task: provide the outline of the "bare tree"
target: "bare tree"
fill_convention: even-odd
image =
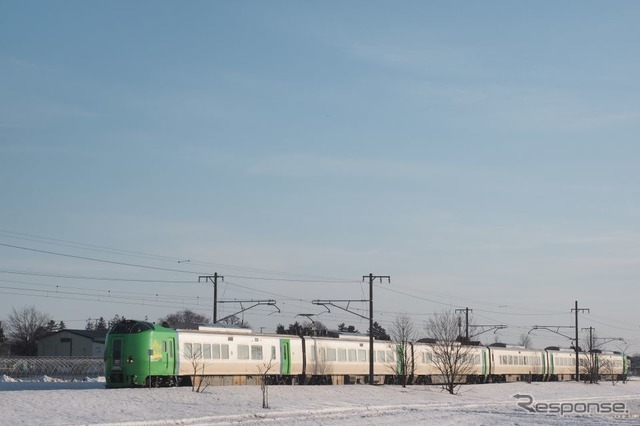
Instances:
[[[416,333],[413,323],[407,314],[403,313],[395,317],[390,329],[391,339],[397,346],[397,352],[398,362],[392,367],[397,377],[400,381],[402,387],[406,387],[407,383],[409,377],[413,376],[415,369],[414,361],[413,344],[416,339]]]
[[[600,369],[604,376],[608,376],[614,386],[619,381],[619,376],[616,372],[616,367],[613,361],[607,358],[608,359],[603,359],[600,365]]]
[[[263,365],[257,367],[261,378],[260,384],[262,395],[262,408],[269,408],[268,395],[268,383],[269,377],[268,373],[274,366],[272,358],[268,363],[263,363]]]
[[[25,355],[30,356],[37,355],[37,340],[50,332],[49,327],[52,318],[47,314],[37,311],[34,306],[28,306],[18,310],[12,307],[12,312],[8,315],[8,320],[6,324],[7,336],[13,352],[19,355]]]
[[[461,344],[458,340],[458,318],[450,309],[437,314],[426,322],[425,328],[428,335],[436,341],[432,347],[433,352],[431,355],[432,360],[442,379],[442,387],[451,394],[456,394],[461,386],[466,380],[467,375],[471,373],[474,361],[470,346]]]
[[[305,335],[316,336],[326,335],[327,328],[322,322],[318,321],[308,320],[310,321],[303,321],[301,326],[305,333]]]
[[[205,324],[210,322],[206,316],[196,313],[188,309],[184,309],[184,310],[173,313],[161,318],[158,320],[161,324],[166,323],[169,327],[175,328],[181,326],[199,324]]]
[[[183,357],[189,361],[192,367],[193,373],[191,378],[192,390],[193,392],[202,393],[209,386],[209,382],[204,375],[205,373],[206,366],[202,349],[202,345],[198,343],[190,344],[192,343],[184,343]]]
[[[223,319],[224,320],[219,321],[219,323],[228,325],[237,326],[243,328],[251,328],[250,324],[248,323],[242,319],[235,315],[232,315],[228,317]]]
[[[522,335],[521,333],[518,343],[518,345],[522,346],[528,349],[532,347],[533,343],[531,338],[529,334],[527,334],[523,333]]]
[[[601,368],[597,354],[602,344],[597,343],[598,338],[596,334],[592,333],[589,338],[582,339],[583,348],[587,348],[586,357],[580,357],[580,375],[586,383],[594,384],[599,382],[600,368]]]
[[[120,314],[116,314],[112,319],[108,321],[108,329],[121,322],[126,320],[127,319],[123,316],[118,315]]]

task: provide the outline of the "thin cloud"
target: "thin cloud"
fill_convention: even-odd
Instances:
[[[247,170],[249,174],[261,176],[272,176],[306,178],[314,178],[328,175],[332,176],[365,177],[373,176],[402,179],[423,179],[432,176],[456,172],[451,167],[427,165],[383,159],[352,158],[323,156],[311,154],[283,154],[255,159],[249,163]]]

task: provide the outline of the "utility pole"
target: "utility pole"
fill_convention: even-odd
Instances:
[[[570,311],[575,312],[575,342],[576,364],[576,381],[578,382],[580,381],[579,348],[579,338],[578,315],[579,312],[590,312],[589,308],[578,308],[578,302],[576,299],[575,303],[575,307]]]
[[[387,279],[390,284],[390,276],[375,276],[371,273],[367,276],[363,276],[363,281],[368,278],[369,280],[369,332],[370,336],[369,343],[369,384],[373,386],[374,372],[374,355],[375,357],[374,348],[373,311],[373,283],[375,279],[379,279],[382,284],[382,279]]]
[[[473,310],[467,307],[464,309],[456,309],[455,311],[456,313],[460,313],[464,312],[465,314],[465,342],[468,343],[469,341],[469,314],[470,310],[472,312]]]
[[[198,281],[200,283],[202,278],[206,281],[210,281],[213,283],[214,289],[213,312],[212,323],[215,324],[217,323],[217,303],[218,305],[217,296],[217,283],[219,277],[224,282],[224,276],[219,276],[216,271],[213,276],[199,276]]]

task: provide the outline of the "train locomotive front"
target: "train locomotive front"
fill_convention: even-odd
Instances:
[[[176,372],[177,362],[175,350],[177,335],[175,330],[145,321],[125,320],[114,325],[107,334],[105,345],[105,369],[106,387],[111,388],[146,386],[164,386],[176,384]]]

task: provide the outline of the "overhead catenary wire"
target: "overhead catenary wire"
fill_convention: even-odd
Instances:
[[[323,283],[333,284],[352,283],[359,283],[362,292],[363,288],[360,280],[336,279],[318,276],[227,265],[238,270],[259,271],[269,275],[283,274],[283,277],[224,274],[233,280],[228,285],[253,293],[271,295],[285,301],[300,303],[310,303],[311,299],[298,298],[293,295],[264,290],[251,284],[252,281],[285,282],[306,284]],[[157,291],[145,293],[138,292],[116,291],[120,293],[119,299],[112,295],[107,299],[115,303],[120,302],[125,303],[129,300],[136,300],[135,304],[144,303],[148,306],[167,307],[206,304],[207,297],[184,295],[164,295]],[[92,257],[16,245],[0,243],[3,247],[19,250],[25,250],[43,254],[67,257],[82,260],[155,271],[166,273],[190,274],[194,277],[201,272],[185,269],[164,267]],[[160,284],[178,284],[183,285],[196,284],[195,281],[186,280],[151,279],[127,277],[121,278],[113,277],[51,273],[32,271],[20,271],[4,269],[0,273],[37,276],[43,278],[65,279]],[[452,307],[463,307],[462,300],[468,300],[480,304],[498,306],[496,302],[488,302],[466,297],[448,295],[444,293],[430,292],[410,287],[396,285],[392,288],[375,285],[381,289],[416,299],[427,301],[438,305]],[[176,262],[174,257],[150,255],[144,253],[87,245],[60,240],[49,239],[49,244],[56,244],[73,248],[126,256],[130,256],[166,262]],[[500,311],[474,308],[478,312],[504,316],[504,315],[515,316],[566,315],[566,312],[552,312],[536,309],[524,308],[527,312]],[[91,290],[81,287],[64,286],[58,285],[59,288],[83,290],[79,292],[67,292],[68,296],[89,298],[81,300],[91,300],[93,296],[99,299],[106,297],[100,293],[91,294]],[[0,293],[7,294],[16,294],[21,291],[26,292],[19,294],[35,297],[54,297],[44,296],[33,289],[13,289],[5,288]],[[184,303],[159,305],[163,298],[169,298],[179,296]],[[380,317],[380,323],[384,322],[384,317],[402,313],[386,310],[377,312]],[[40,242],[46,238],[22,234],[21,240]],[[639,331],[634,329],[615,326],[611,324],[594,320],[594,322],[610,327],[630,331]],[[189,266],[207,264],[206,262],[190,261]],[[425,316],[434,314],[414,312],[412,316]],[[437,295],[437,297],[424,297],[424,293]],[[337,314],[333,313],[331,319],[341,318]],[[284,277],[291,276],[307,277],[298,279]],[[354,318],[344,317],[349,322],[354,322]],[[44,284],[24,284],[36,287]],[[308,279],[314,276],[318,279]],[[134,297],[127,298],[127,294]],[[364,308],[360,312],[367,312]],[[89,292],[85,295],[82,291]],[[291,310],[288,314],[294,314]]]

